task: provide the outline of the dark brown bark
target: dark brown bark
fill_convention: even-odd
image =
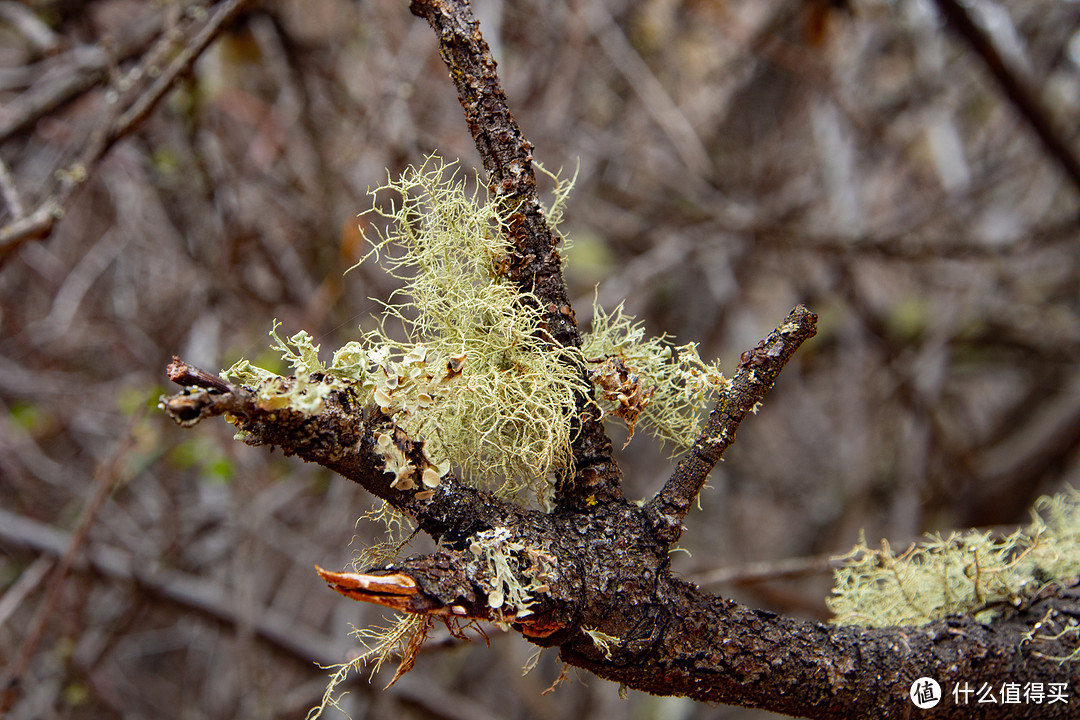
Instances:
[[[801,305],[793,310],[784,323],[754,348],[743,354],[734,379],[719,408],[710,415],[706,428],[682,460],[657,497],[648,504],[647,511],[659,536],[669,543],[675,542],[682,533],[681,521],[705,484],[708,475],[735,438],[735,433],[742,420],[752,411],[776,381],[780,371],[803,342],[815,334],[817,317]]]
[[[507,622],[540,647],[558,647],[563,661],[632,688],[817,718],[881,717],[988,718],[1029,717],[1034,709],[1027,704],[956,704],[948,694],[934,710],[916,711],[907,694],[913,681],[925,675],[936,679],[947,693],[959,684],[1044,683],[1080,681],[1079,664],[1057,662],[1079,646],[1075,633],[1050,638],[1080,614],[1080,592],[1075,585],[1051,587],[1022,608],[1007,608],[995,622],[983,625],[968,617],[953,617],[915,628],[838,627],[786,618],[715,596],[671,574],[669,545],[680,536],[682,519],[746,415],[756,407],[800,345],[815,333],[816,316],[801,305],[771,334],[743,356],[729,392],[710,417],[706,429],[658,495],[642,507],[622,499],[619,472],[600,422],[582,409],[581,431],[574,445],[577,474],[560,488],[552,513],[529,510],[476,489],[450,475],[428,499],[393,489],[375,445],[375,432],[392,433],[405,454],[419,456],[418,439],[405,437],[377,409],[359,407],[351,391],[332,392],[317,416],[262,408],[250,390],[223,382],[176,359],[169,376],[187,389],[161,401],[166,411],[184,426],[226,412],[251,444],[275,446],[340,473],[410,515],[443,546],[439,552],[354,574],[321,572],[330,586],[346,595],[401,610],[450,617]],[[515,248],[510,272],[521,289],[544,304],[551,341],[572,346],[581,342],[562,280],[560,260],[537,200],[529,146],[510,114],[490,54],[464,0],[413,0],[412,10],[433,25],[496,196],[509,198],[515,211],[508,229]],[[517,543],[550,558],[549,578],[526,615],[490,602],[491,583],[470,548],[479,532],[500,529]],[[1080,716],[1080,703],[1040,704],[1039,717],[1063,718]]]

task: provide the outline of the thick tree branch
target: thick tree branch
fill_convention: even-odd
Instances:
[[[873,629],[799,621],[711,596],[680,580],[665,576],[656,589],[655,601],[644,618],[633,603],[622,602],[630,616],[623,626],[629,634],[608,658],[589,642],[562,645],[562,659],[608,679],[657,694],[679,694],[705,701],[728,703],[817,719],[864,718],[919,718],[1030,718],[1035,710],[1023,704],[961,704],[946,696],[936,708],[915,711],[908,694],[913,681],[924,676],[934,677],[947,693],[966,682],[976,692],[983,683],[989,683],[1000,701],[1001,683],[1043,683],[1067,683],[1067,697],[1080,679],[1078,664],[1057,661],[1077,649],[1076,634],[1053,641],[1048,638],[1066,627],[1080,607],[1080,593],[1074,584],[987,626],[968,616],[949,618],[925,626]],[[1068,702],[1038,707],[1040,718],[1076,718],[1075,697]]]
[[[581,346],[581,337],[562,275],[562,260],[557,247],[559,238],[551,231],[538,198],[531,146],[511,113],[496,70],[496,65],[467,0],[413,0],[410,7],[414,14],[427,20],[439,37],[441,55],[456,86],[468,126],[488,175],[489,191],[512,209],[507,218],[507,232],[513,248],[509,274],[523,293],[538,300],[546,329],[553,341],[564,346]],[[621,500],[621,472],[612,457],[612,445],[589,398],[581,397],[578,402],[579,425],[573,445],[575,475],[570,481],[561,483],[555,498],[559,506],[586,509],[596,503]]]
[[[731,386],[709,418],[707,425],[660,492],[647,506],[646,510],[660,539],[668,543],[674,543],[682,534],[682,520],[704,485],[709,474],[727,448],[734,442],[736,430],[747,415],[754,410],[774,384],[780,372],[803,342],[815,335],[817,316],[801,305],[793,309],[783,324],[751,350],[743,354]]]
[[[988,682],[1000,698],[1001,682],[1075,686],[1080,679],[1078,664],[1058,662],[1080,646],[1077,633],[1063,632],[1080,610],[1080,587],[1052,587],[1026,606],[1004,609],[1002,618],[985,625],[968,616],[947,618],[925,626],[870,629],[795,620],[713,596],[671,575],[663,545],[641,541],[649,535],[645,513],[631,505],[608,505],[594,517],[543,515],[538,524],[508,529],[521,544],[540,544],[554,560],[548,589],[535,595],[528,614],[519,617],[509,608],[493,609],[487,601],[491,585],[469,552],[438,553],[359,573],[320,573],[330,586],[343,595],[404,611],[465,620],[476,619],[509,622],[528,639],[541,646],[559,646],[563,661],[640,691],[760,708],[806,718],[908,718],[913,708],[908,692],[915,679],[933,676],[948,693],[954,687],[977,689]],[[1031,708],[1022,704],[958,704],[949,696],[934,710],[919,711],[922,718],[969,718],[977,708],[979,718],[1028,718]],[[1071,718],[1077,715],[1072,702],[1040,706],[1040,718]]]

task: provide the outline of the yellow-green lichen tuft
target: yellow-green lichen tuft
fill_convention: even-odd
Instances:
[[[389,350],[381,365],[385,374],[402,376],[399,386],[414,387],[411,404],[389,406],[396,422],[412,436],[428,439],[432,457],[451,459],[469,475],[510,495],[526,488],[544,498],[554,477],[569,471],[571,431],[576,395],[588,391],[577,372],[576,351],[554,347],[542,334],[540,311],[505,275],[509,252],[502,217],[512,210],[495,199],[480,203],[451,166],[432,156],[419,168],[410,168],[401,179],[379,188],[393,198],[370,212],[389,221],[373,240],[373,255],[386,254],[382,264],[405,284],[384,313],[402,321],[411,342],[397,344],[379,330],[365,338],[365,344]],[[402,394],[396,386],[390,396]]]
[[[556,478],[570,472],[571,429],[577,396],[590,391],[577,369],[581,367],[579,350],[554,347],[543,335],[538,306],[506,277],[509,252],[502,217],[512,209],[495,200],[480,202],[452,165],[433,157],[372,193],[381,200],[368,213],[374,221],[373,249],[364,259],[375,257],[402,285],[385,305],[379,327],[336,351],[329,366],[319,362],[318,348],[303,331],[283,342],[272,330],[276,346],[295,371],[296,379],[285,379],[241,361],[222,374],[254,387],[259,397],[278,407],[290,406],[310,414],[318,411],[327,392],[348,385],[358,392],[362,403],[375,403],[411,438],[423,438],[430,466],[413,470],[395,465],[396,482],[426,494],[455,462],[471,478],[509,496],[527,489],[544,500]],[[399,320],[406,338],[392,338],[383,326],[386,319]]]
[[[837,624],[855,624],[869,626],[920,625],[955,614],[973,615],[984,622],[993,618],[1001,604],[1015,604],[1034,595],[1048,584],[1073,578],[1080,567],[1080,494],[1071,488],[1056,496],[1039,498],[1032,511],[1033,520],[1030,526],[998,539],[988,532],[953,533],[946,538],[936,534],[898,554],[883,540],[880,549],[868,547],[864,538],[845,558],[845,564],[835,572],[835,587],[827,602]]]
[[[664,336],[646,339],[643,325],[624,313],[622,303],[610,314],[594,302],[594,314],[591,332],[584,337],[583,351],[592,366],[591,377],[598,387],[597,400],[606,413],[624,419],[632,439],[636,423],[640,423],[662,441],[673,444],[678,452],[687,449],[701,432],[706,407],[723,397],[731,383],[721,372],[717,362],[705,363],[700,357],[695,342],[673,347]]]
[[[506,277],[510,254],[503,218],[515,209],[493,199],[481,203],[454,167],[434,156],[372,192],[378,200],[370,211],[372,250],[360,261],[375,257],[403,285],[385,305],[378,327],[335,351],[329,364],[320,360],[319,347],[304,330],[282,340],[276,320],[270,333],[274,346],[294,374],[286,379],[241,359],[221,375],[251,387],[264,410],[292,409],[310,416],[319,413],[329,392],[349,387],[363,404],[375,404],[407,437],[423,442],[425,466],[409,466],[386,441],[378,445],[397,488],[429,496],[454,463],[475,481],[505,495],[519,495],[526,489],[543,502],[558,478],[571,474],[571,436],[577,397],[590,395],[606,414],[623,419],[632,434],[638,422],[681,451],[690,445],[700,430],[705,406],[723,394],[729,384],[716,365],[702,362],[694,343],[673,347],[662,338],[645,339],[643,328],[619,308],[610,314],[595,306],[592,332],[585,335],[583,349],[555,347],[545,335],[539,305]],[[551,222],[559,221],[571,183],[555,179],[554,201],[547,212]],[[387,319],[399,322],[405,335],[393,338],[384,326]]]

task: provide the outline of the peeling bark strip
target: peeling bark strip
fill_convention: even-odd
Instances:
[[[746,415],[756,407],[800,345],[815,334],[816,316],[801,305],[773,332],[743,356],[732,385],[691,450],[656,497],[643,507],[624,501],[619,485],[621,474],[611,455],[611,444],[585,398],[579,404],[581,428],[574,445],[577,475],[559,489],[552,513],[533,511],[468,486],[450,473],[429,495],[394,489],[385,458],[377,452],[376,435],[391,435],[402,454],[419,462],[421,439],[408,437],[374,406],[361,408],[352,389],[333,389],[311,415],[260,401],[255,393],[174,359],[167,372],[185,391],[160,400],[163,408],[179,425],[190,426],[209,416],[223,415],[239,428],[249,444],[274,446],[340,473],[409,515],[443,547],[440,551],[357,573],[318,572],[331,588],[349,597],[427,616],[508,623],[537,646],[558,647],[563,661],[627,686],[649,692],[765,709],[811,718],[1080,718],[1080,662],[1058,662],[1080,646],[1078,634],[1065,631],[1080,617],[1080,588],[1075,584],[1045,589],[1036,599],[984,625],[969,617],[953,617],[920,627],[870,629],[797,621],[711,595],[671,574],[669,545],[681,535],[683,518]],[[561,262],[537,200],[529,146],[510,115],[489,52],[464,0],[414,0],[411,8],[434,26],[495,194],[513,201],[511,274],[523,292],[535,294],[544,304],[553,342],[580,344],[561,274]],[[1067,703],[1000,703],[1002,683],[1067,683]],[[936,708],[917,711],[908,696],[913,681],[925,676],[940,682],[944,695]],[[994,690],[997,703],[956,703],[949,693],[955,687],[980,688],[985,682]],[[494,554],[514,574],[509,579],[492,572]]]

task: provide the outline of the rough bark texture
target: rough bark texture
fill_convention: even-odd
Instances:
[[[552,341],[563,346],[579,346],[582,340],[562,275],[562,259],[557,248],[558,240],[546,221],[537,193],[531,143],[524,137],[509,108],[496,69],[495,62],[467,3],[415,0],[409,6],[413,13],[427,20],[440,38],[440,53],[455,84],[468,126],[488,174],[488,190],[513,210],[507,218],[509,238],[515,249],[508,272],[523,293],[533,296],[542,308],[546,329]],[[579,425],[574,442],[575,476],[557,489],[559,505],[586,508],[594,501],[621,498],[621,471],[612,458],[612,446],[594,409],[584,396],[578,402]]]
[[[1026,704],[958,705],[947,696],[934,710],[916,711],[907,694],[914,679],[930,675],[947,690],[960,683],[1080,683],[1080,664],[1057,662],[1077,647],[1076,635],[1030,641],[1034,627],[1062,626],[1080,613],[1080,593],[1075,586],[1050,588],[1026,606],[1010,609],[989,626],[961,616],[914,628],[864,629],[793,620],[714,596],[671,574],[668,548],[682,534],[681,521],[746,415],[756,407],[798,347],[815,333],[816,315],[798,306],[775,331],[742,357],[730,391],[711,416],[705,430],[660,493],[643,507],[623,500],[610,442],[596,418],[584,413],[575,446],[576,475],[560,489],[551,513],[529,510],[476,489],[451,475],[426,500],[394,489],[375,448],[375,432],[392,433],[408,456],[421,450],[376,409],[359,407],[350,392],[333,392],[318,415],[308,417],[289,410],[263,410],[250,392],[175,360],[168,374],[186,390],[162,401],[167,412],[184,426],[226,412],[253,444],[275,446],[338,472],[411,515],[444,549],[360,574],[323,573],[331,586],[348,596],[414,612],[508,622],[538,646],[558,646],[563,661],[632,688],[817,718],[880,717],[1027,717],[1033,708]],[[415,0],[411,9],[433,25],[490,179],[490,190],[517,207],[509,229],[516,250],[510,269],[520,287],[544,304],[552,342],[581,343],[562,281],[559,256],[536,197],[530,147],[509,112],[488,50],[465,2]],[[550,558],[550,577],[527,614],[488,602],[492,588],[469,546],[479,532],[503,528],[515,542]],[[1041,718],[1078,717],[1080,703],[1053,703],[1038,707]]]

